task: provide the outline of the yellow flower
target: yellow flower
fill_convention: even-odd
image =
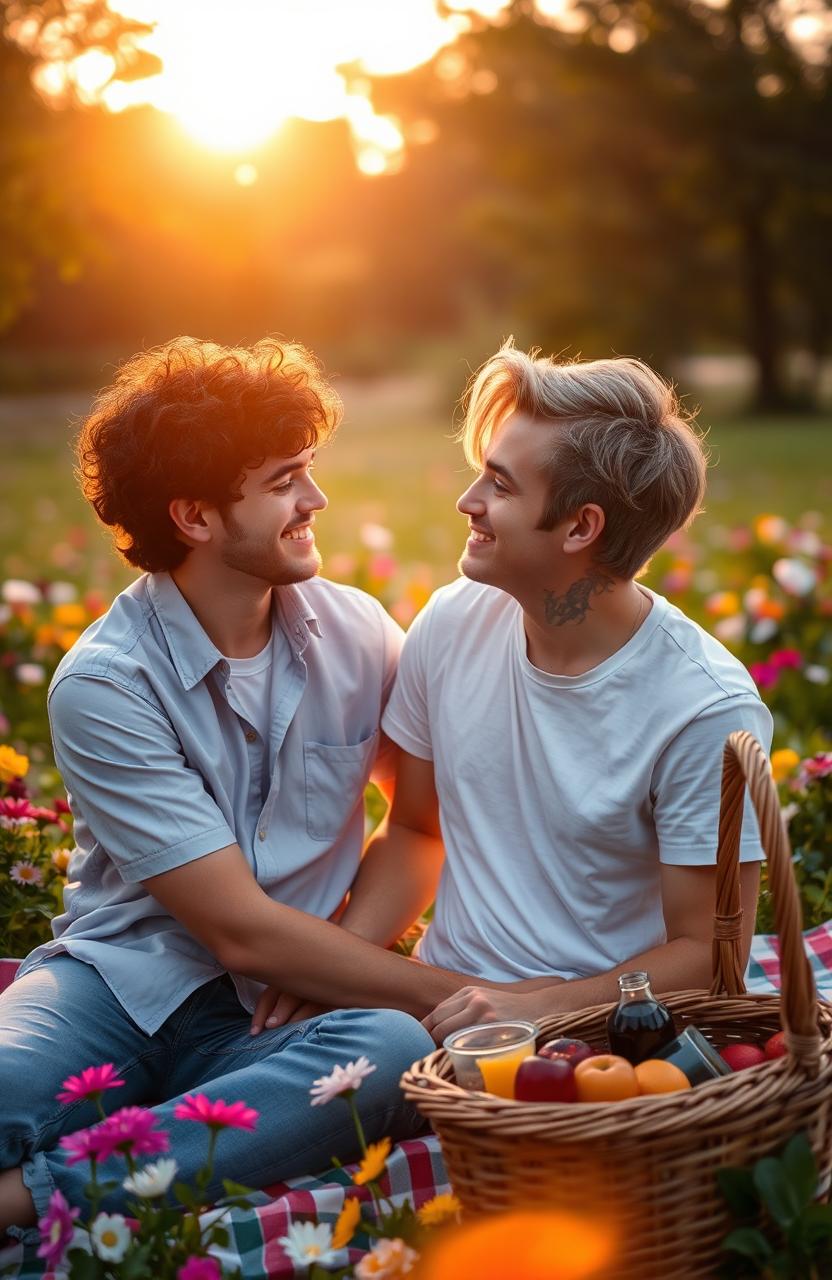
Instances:
[[[65,603],[53,607],[53,620],[59,627],[76,629],[85,627],[88,620],[87,612],[83,605],[76,603]]]
[[[352,1239],[361,1216],[361,1210],[360,1203],[357,1197],[348,1197],[345,1201],[334,1228],[332,1240],[332,1249],[338,1249],[346,1247]]]
[[[29,767],[29,758],[15,751],[10,745],[0,745],[0,782],[7,782],[24,777]]]
[[[797,752],[789,748],[773,751],[771,758],[771,768],[774,781],[778,783],[783,781],[790,775],[800,762],[800,758]]]
[[[51,861],[58,871],[62,874],[66,872],[71,855],[72,850],[62,847],[54,850],[51,856]]]
[[[458,1221],[462,1205],[454,1194],[443,1193],[435,1196],[424,1204],[417,1212],[417,1216],[422,1225],[429,1227],[437,1226],[451,1219]]]
[[[730,591],[722,591],[711,594],[705,601],[705,607],[708,613],[712,616],[720,618],[731,616],[739,612],[741,608],[741,602],[736,592]]]
[[[367,1151],[360,1163],[359,1169],[353,1176],[353,1182],[357,1185],[363,1185],[369,1182],[377,1180],[383,1171],[391,1148],[391,1138],[385,1137],[378,1143],[369,1144]]]
[[[63,629],[58,633],[57,638],[58,644],[65,653],[74,646],[80,635],[80,631],[73,629]]]

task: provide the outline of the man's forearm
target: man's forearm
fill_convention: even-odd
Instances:
[[[247,932],[246,939],[224,953],[223,962],[229,970],[316,1003],[340,1007],[397,1007],[420,1018],[462,987],[471,983],[471,976],[435,968],[381,948],[337,925],[271,901]]]
[[[635,970],[648,971],[654,993],[709,987],[711,979],[711,941],[689,938],[678,938],[632,957],[608,972],[584,979],[556,980],[544,985],[545,980],[536,979],[527,985],[522,982],[515,984],[515,989],[528,997],[528,1010],[537,1018],[550,1014],[566,1013],[617,1000],[619,993],[618,978],[621,974]]]
[[[444,852],[441,840],[392,822],[384,833],[371,843],[363,859],[350,893],[349,903],[340,919],[340,926],[381,947],[391,946],[434,900],[444,857]]]

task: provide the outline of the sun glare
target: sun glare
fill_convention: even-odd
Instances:
[[[244,156],[275,135],[289,116],[313,120],[346,119],[353,135],[358,166],[366,174],[381,174],[399,165],[405,141],[396,120],[376,114],[368,97],[350,87],[342,70],[348,65],[359,74],[393,75],[418,66],[454,40],[469,21],[460,13],[438,14],[434,0],[266,0],[237,0],[233,8],[216,0],[111,0],[113,9],[156,26],[141,43],[160,58],[163,70],[151,79],[101,86],[104,64],[91,62],[84,69],[85,81],[110,110],[117,111],[146,102],[176,118],[192,138],[210,148]],[[72,68],[70,79],[82,83]]]

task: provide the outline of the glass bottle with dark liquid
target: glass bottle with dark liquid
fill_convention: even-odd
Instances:
[[[672,1015],[668,1008],[657,1000],[651,991],[648,974],[642,971],[635,971],[619,976],[620,1002],[608,1017],[607,1032],[611,1053],[624,1057],[634,1065],[654,1056],[656,1052],[675,1039],[677,1032]]]

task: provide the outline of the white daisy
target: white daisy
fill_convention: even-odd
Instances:
[[[91,1234],[94,1251],[103,1261],[120,1262],[127,1251],[132,1239],[132,1233],[123,1215],[119,1214],[109,1215],[101,1212],[91,1225]]]
[[[288,1228],[287,1235],[279,1238],[279,1243],[293,1263],[308,1266],[315,1263],[325,1266],[334,1261],[336,1255],[332,1247],[332,1229],[328,1224],[292,1223]]]
[[[126,1190],[142,1198],[148,1199],[164,1196],[172,1182],[178,1169],[176,1161],[172,1159],[161,1159],[153,1163],[149,1163],[124,1180],[123,1185]]]
[[[36,885],[42,882],[42,872],[36,865],[27,860],[21,860],[12,865],[9,872],[10,878],[18,884],[23,885]]]
[[[329,1075],[314,1080],[311,1090],[312,1105],[319,1105],[327,1103],[337,1096],[357,1090],[364,1079],[377,1068],[363,1054],[357,1061],[348,1063],[344,1068],[337,1064]]]

